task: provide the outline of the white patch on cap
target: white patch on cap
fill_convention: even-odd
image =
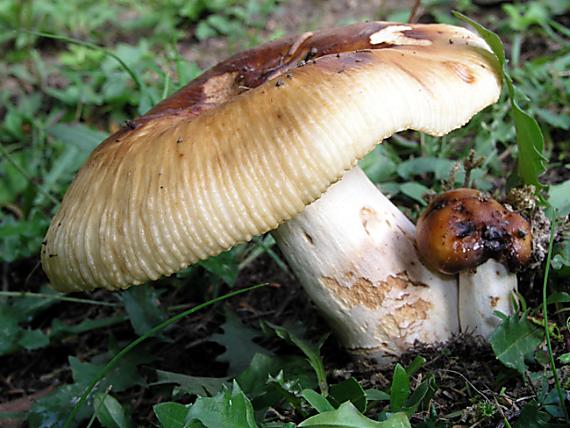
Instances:
[[[374,45],[382,43],[386,43],[396,45],[419,45],[426,46],[432,44],[431,40],[423,39],[417,39],[408,37],[402,32],[412,30],[412,27],[403,25],[392,25],[394,26],[389,26],[375,33],[371,34],[369,39],[371,44]]]

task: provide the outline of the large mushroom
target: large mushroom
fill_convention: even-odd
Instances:
[[[440,136],[465,124],[475,113],[497,100],[501,87],[497,61],[483,40],[466,29],[452,26],[371,22],[281,39],[241,53],[219,64],[100,144],[78,173],[48,231],[42,251],[42,264],[54,287],[65,292],[97,288],[122,289],[167,275],[273,229],[277,242],[309,294],[347,347],[378,357],[398,354],[417,342],[443,341],[458,328],[455,281],[425,268],[419,261],[414,246],[414,226],[354,165],[382,140],[399,131],[412,129]]]

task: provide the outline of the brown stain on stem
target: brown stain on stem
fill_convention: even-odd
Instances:
[[[398,291],[398,294],[409,287],[424,287],[427,285],[418,281],[413,281],[404,271],[388,277],[386,280],[373,283],[370,279],[356,275],[352,272],[348,272],[343,275],[350,282],[350,286],[342,285],[340,280],[329,276],[321,276],[320,283],[325,287],[332,291],[341,301],[351,308],[360,305],[372,310],[379,308],[384,302],[391,291]],[[422,300],[418,299],[412,303],[407,303],[403,306],[415,305]],[[418,311],[427,311],[424,304],[420,304]],[[430,305],[429,302],[422,301]],[[394,301],[399,300],[395,297]]]

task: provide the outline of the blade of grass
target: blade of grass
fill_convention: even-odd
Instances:
[[[543,302],[542,302],[544,325],[545,335],[551,370],[553,375],[560,405],[564,414],[566,421],[570,423],[570,420],[567,409],[564,402],[564,396],[558,376],[553,353],[548,322],[548,306],[547,287],[550,270],[551,261],[556,225],[556,217],[555,210],[551,210],[550,216],[551,225],[550,236],[543,283],[542,294]]]
[[[116,366],[119,361],[133,349],[141,343],[153,336],[164,329],[174,324],[180,320],[202,309],[235,296],[241,294],[260,288],[268,284],[262,283],[225,294],[193,307],[174,316],[155,326],[146,333],[130,343],[115,355],[98,373],[92,381],[86,388],[81,396],[70,412],[65,421],[64,428],[70,428],[72,425],[77,414],[95,387],[107,374],[111,370]]]
[[[10,297],[31,298],[46,299],[53,300],[57,300],[76,303],[80,303],[96,305],[103,306],[114,307],[123,306],[117,303],[105,302],[88,299],[69,297],[63,295],[57,294],[52,295],[43,293],[20,292],[0,291],[0,297]]]
[[[112,58],[117,61],[122,68],[128,73],[145,97],[147,97],[151,105],[157,104],[156,102],[144,84],[130,67],[117,55],[111,51],[94,43],[84,41],[67,36],[43,32],[23,30],[19,30],[19,32],[28,33],[37,36],[66,42],[86,47],[95,50],[97,50]]]

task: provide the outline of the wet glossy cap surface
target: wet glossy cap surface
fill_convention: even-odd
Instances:
[[[419,254],[423,262],[428,266],[443,273],[452,274],[475,268],[491,258],[502,262],[513,271],[519,269],[529,262],[532,251],[532,238],[530,223],[518,213],[510,211],[488,195],[474,189],[456,189],[437,196],[429,205],[419,218],[416,231],[416,241]]]

